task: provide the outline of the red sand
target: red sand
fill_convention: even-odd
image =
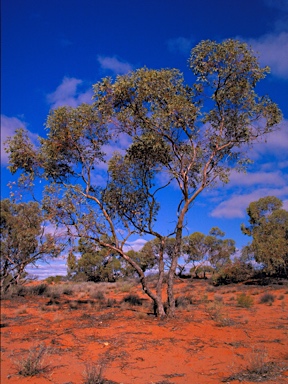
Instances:
[[[171,320],[159,320],[152,316],[150,303],[145,301],[142,306],[120,305],[121,299],[128,294],[114,289],[115,285],[105,285],[105,298],[117,299],[117,304],[111,308],[100,304],[98,300],[84,293],[71,296],[62,295],[54,304],[48,305],[49,297],[32,296],[10,300],[3,300],[1,318],[1,383],[33,383],[78,384],[84,382],[83,373],[87,364],[91,363],[103,366],[103,375],[105,379],[124,384],[166,384],[170,383],[217,384],[230,377],[255,365],[270,363],[275,371],[265,382],[272,384],[288,383],[288,286],[268,286],[264,287],[236,285],[214,288],[206,281],[195,280],[184,282],[176,282],[176,296],[188,295],[193,297],[193,304],[184,309],[177,309],[176,317]],[[44,362],[47,367],[44,372],[36,376],[26,378],[18,374],[15,361],[25,358],[29,349],[42,344],[48,347]],[[237,296],[243,292],[252,296],[253,304],[249,309],[237,306]],[[276,298],[271,305],[258,303],[263,293],[272,293]],[[129,293],[141,295],[140,286],[134,286]],[[241,383],[251,383],[249,376],[243,376]],[[230,379],[228,383],[239,383],[240,381]],[[265,379],[265,372],[261,377]]]

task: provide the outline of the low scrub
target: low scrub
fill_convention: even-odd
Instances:
[[[250,308],[253,304],[253,298],[249,295],[244,294],[246,293],[241,293],[237,298],[237,305],[240,307],[246,308]]]
[[[31,348],[28,352],[28,354],[20,359],[15,361],[15,364],[17,368],[17,373],[22,376],[26,377],[30,377],[35,376],[42,373],[47,369],[47,364],[45,367],[44,362],[44,358],[47,353],[47,349],[45,345],[41,345],[41,346]]]
[[[190,296],[180,296],[176,298],[175,304],[177,308],[183,308],[183,309],[188,307],[193,304],[193,298]]]
[[[274,303],[275,297],[274,295],[269,293],[264,293],[266,294],[263,294],[260,298],[259,302],[262,304],[264,304],[264,303],[272,305],[273,301]]]
[[[142,306],[142,302],[141,298],[137,295],[130,294],[128,295],[123,298],[123,302],[128,303],[134,306]]]

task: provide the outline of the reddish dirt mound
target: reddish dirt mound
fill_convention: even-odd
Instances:
[[[94,383],[153,384],[192,383],[196,384],[237,383],[249,383],[263,381],[272,384],[288,383],[288,352],[287,348],[288,322],[288,285],[260,286],[234,285],[214,288],[206,281],[194,280],[185,282],[176,282],[177,312],[176,318],[168,321],[157,320],[152,314],[150,302],[142,295],[140,287],[126,283],[108,284],[56,285],[40,292],[2,301],[1,328],[1,383],[33,383],[78,384],[87,382],[88,375],[101,368],[103,380]],[[24,377],[29,357],[35,362],[39,357],[40,372],[32,377]]]

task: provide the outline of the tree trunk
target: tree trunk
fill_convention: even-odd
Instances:
[[[165,317],[166,315],[164,308],[162,297],[162,293],[164,274],[164,241],[165,240],[161,239],[161,248],[159,253],[159,257],[158,268],[159,272],[157,284],[156,288],[157,304],[154,300],[154,312],[157,317]]]

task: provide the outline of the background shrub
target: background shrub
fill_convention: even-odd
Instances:
[[[253,298],[249,295],[244,294],[246,293],[241,293],[237,298],[237,302],[238,306],[245,308],[250,308],[253,304]]]
[[[130,304],[134,306],[142,306],[142,302],[141,298],[138,295],[130,294],[128,295],[123,298],[123,302],[129,303]]]
[[[260,301],[259,301],[262,305],[263,303],[272,304],[274,302],[275,298],[274,294],[266,293],[264,294],[260,297]]]

